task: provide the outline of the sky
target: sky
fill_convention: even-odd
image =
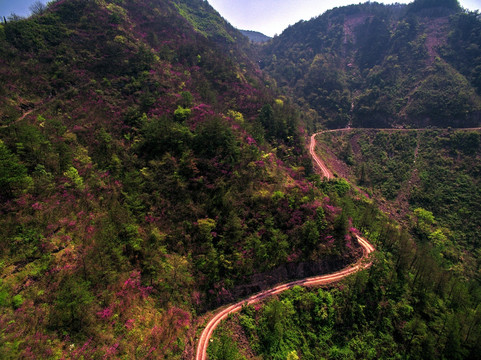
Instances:
[[[0,16],[8,17],[12,13],[22,16],[26,16],[30,14],[29,6],[35,2],[35,0],[0,0]],[[45,0],[41,2],[45,4],[48,2]]]
[[[269,36],[282,33],[282,31],[290,25],[294,24],[301,20],[308,20],[323,13],[327,10],[337,7],[368,1],[366,0],[265,0],[207,0],[224,18],[237,28],[245,30],[253,30],[261,32]],[[26,16],[30,14],[29,7],[36,0],[0,0],[0,16],[8,16],[12,13],[22,16]],[[461,6],[472,11],[477,10],[481,10],[481,0],[460,0]],[[413,0],[376,0],[379,2],[390,4],[395,2],[402,3],[409,3]],[[48,0],[40,0],[45,4]]]
[[[253,30],[261,32],[269,36],[282,33],[285,28],[296,23],[301,20],[308,20],[319,15],[330,9],[337,7],[366,2],[368,0],[269,0],[208,0],[209,3],[227,20],[235,27],[244,30]],[[477,10],[481,10],[481,0],[459,0],[461,6],[472,11]],[[414,0],[400,0],[388,1],[376,0],[381,3],[391,4],[396,2],[406,4]]]

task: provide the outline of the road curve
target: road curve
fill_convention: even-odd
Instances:
[[[315,133],[311,136],[309,150],[309,152],[314,162],[319,168],[321,171],[323,176],[327,178],[329,180],[333,178],[333,174],[332,173],[327,167],[323,161],[318,156],[315,151],[316,146],[316,142],[315,138],[316,136],[321,134],[330,132],[347,131],[352,130],[352,128],[342,128],[340,129],[326,130]]]
[[[277,286],[273,288],[254,295],[245,300],[236,303],[218,311],[214,316],[207,324],[202,333],[198,342],[195,360],[207,360],[207,349],[212,335],[216,327],[230,314],[239,312],[243,306],[256,303],[270,296],[278,294],[297,285],[304,286],[317,286],[331,284],[339,281],[350,275],[367,268],[373,264],[369,260],[369,255],[376,250],[366,239],[356,235],[358,242],[363,249],[363,257],[355,263],[337,272],[295,281]],[[311,135],[309,151],[313,160],[320,169],[324,177],[331,179],[333,175],[322,160],[318,156],[315,152],[316,143],[315,138],[319,134],[327,132],[345,131],[354,130],[349,128],[322,131]],[[403,131],[418,130],[427,130],[425,129],[384,129],[383,130]],[[467,130],[480,130],[480,128],[472,128]],[[380,129],[371,129],[374,130],[382,130]]]
[[[333,175],[329,170],[322,160],[319,158],[315,151],[316,146],[316,142],[315,137],[323,132],[319,132],[312,135],[311,137],[309,149],[310,154],[314,162],[320,169],[324,177],[325,177],[329,180],[330,179],[332,179]]]
[[[263,300],[268,297],[278,294],[295,286],[317,286],[331,284],[339,281],[350,275],[367,268],[373,264],[369,260],[369,255],[376,250],[366,239],[356,235],[358,242],[363,250],[363,256],[355,263],[339,271],[329,274],[317,276],[282,284],[268,290],[261,292],[218,311],[205,327],[198,341],[195,360],[207,360],[207,349],[212,335],[217,326],[230,314],[238,312],[246,305],[254,304]],[[334,131],[345,131],[351,129],[340,129],[338,130],[330,130],[321,132],[312,135],[309,150],[314,162],[317,164],[326,178],[331,179],[333,176],[322,160],[315,154],[315,147],[316,145],[315,138],[319,133]]]
[[[329,274],[317,276],[282,284],[268,290],[261,292],[221,310],[208,322],[201,335],[199,340],[195,360],[207,360],[207,349],[212,335],[215,329],[223,320],[227,318],[229,314],[239,312],[243,306],[257,303],[268,297],[278,294],[295,286],[317,286],[331,284],[339,281],[346,277],[363,269],[369,268],[372,264],[369,260],[369,255],[375,251],[374,247],[364,238],[357,236],[357,240],[363,249],[363,257],[355,263],[339,271]]]
[[[481,130],[481,127],[467,128],[453,128],[449,129],[437,128],[430,129],[424,128],[413,129],[395,128],[349,128],[342,128],[338,129],[326,130],[315,133],[311,136],[309,150],[311,156],[314,162],[319,168],[321,171],[323,176],[327,178],[328,180],[333,178],[333,174],[327,167],[323,161],[319,158],[315,151],[316,146],[316,142],[315,137],[320,134],[332,132],[341,132],[353,130],[365,130],[388,131],[401,132],[416,131],[439,130],[465,131],[477,131]]]
[[[221,310],[208,322],[199,339],[195,359],[198,360],[207,360],[207,349],[212,335],[215,329],[223,320],[227,318],[229,314],[239,312],[243,306],[257,303],[268,297],[278,294],[295,286],[317,286],[331,284],[339,281],[348,276],[373,265],[369,260],[369,255],[375,251],[374,247],[364,238],[357,236],[358,242],[363,249],[363,257],[355,263],[339,271],[329,274],[317,276],[295,281],[280,285],[265,291],[261,292]]]

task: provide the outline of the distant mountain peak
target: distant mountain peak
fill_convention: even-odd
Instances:
[[[260,32],[248,30],[238,30],[251,41],[257,43],[264,43],[270,40],[272,38]]]

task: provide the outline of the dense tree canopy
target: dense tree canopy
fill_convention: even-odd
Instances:
[[[462,11],[457,0],[438,1],[420,0],[407,5],[368,3],[333,9],[316,18],[292,26],[261,48],[262,66],[286,92],[295,96],[299,104],[307,111],[315,111],[318,116],[317,123],[332,128],[344,127],[349,124],[359,127],[385,127],[405,125],[419,127],[428,125],[442,127],[470,127],[480,125],[481,97],[479,86],[479,34],[480,20],[477,14]]]

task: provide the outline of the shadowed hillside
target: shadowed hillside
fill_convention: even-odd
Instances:
[[[302,106],[315,110],[320,123],[332,127],[343,127],[349,124],[356,127],[384,127],[408,125],[413,127],[438,126],[470,127],[480,124],[481,96],[479,81],[481,71],[478,65],[481,61],[480,40],[481,22],[477,13],[463,12],[456,1],[423,1],[419,0],[409,5],[382,5],[375,2],[332,9],[319,17],[293,25],[262,49],[262,67],[273,76],[277,84],[296,97]]]

